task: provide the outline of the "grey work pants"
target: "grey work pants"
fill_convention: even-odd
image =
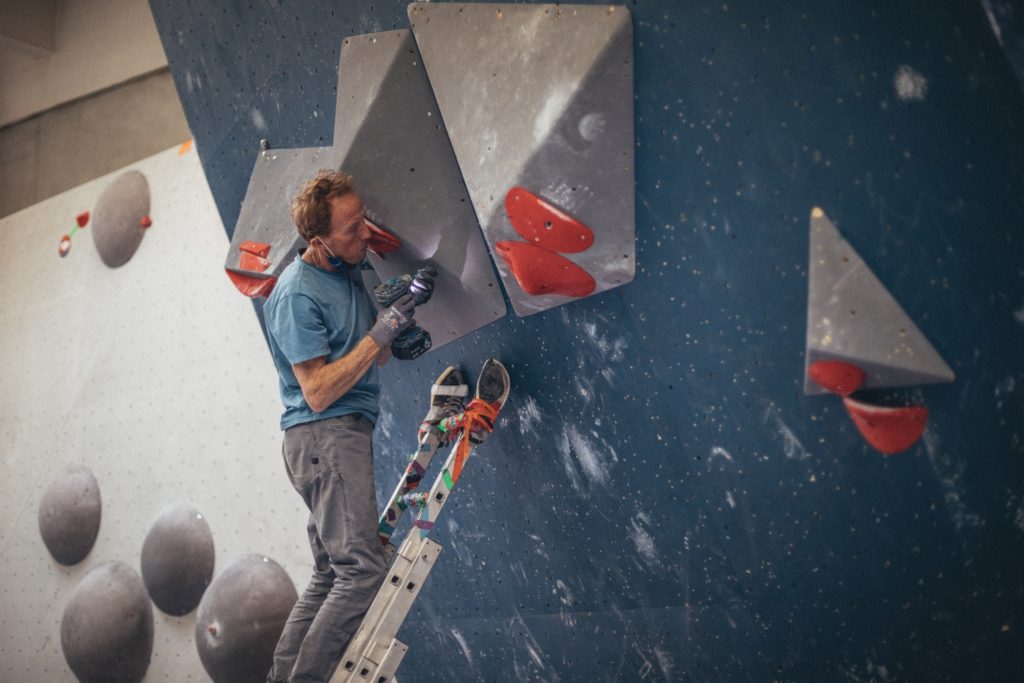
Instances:
[[[307,528],[314,561],[314,572],[310,582],[291,612],[277,645],[268,682],[326,682],[337,666],[345,649],[386,574],[386,558],[377,534],[378,512],[375,492],[372,444],[373,425],[363,416],[346,415],[294,426],[284,432],[283,454],[288,476],[311,512]]]

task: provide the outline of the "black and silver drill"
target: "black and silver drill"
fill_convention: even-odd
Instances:
[[[413,295],[416,307],[427,303],[432,296],[437,270],[432,267],[425,267],[416,271],[415,275],[405,275],[393,277],[374,288],[374,295],[378,304],[384,308],[388,307],[404,294],[409,293]],[[428,332],[417,325],[413,325],[401,333],[393,342],[391,348],[393,356],[402,360],[412,360],[426,353],[431,347],[431,338]]]

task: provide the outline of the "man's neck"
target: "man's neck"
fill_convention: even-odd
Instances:
[[[327,263],[319,249],[308,247],[301,253],[300,257],[304,262],[327,272],[336,272],[336,270]]]

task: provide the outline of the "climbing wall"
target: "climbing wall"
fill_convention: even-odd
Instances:
[[[471,375],[489,355],[501,357],[513,375],[513,394],[492,440],[471,461],[434,535],[445,548],[399,638],[412,646],[399,673],[400,680],[1014,680],[1024,663],[1024,581],[1019,559],[1024,548],[1023,356],[1024,97],[1013,67],[1004,3],[793,3],[771,8],[749,1],[709,4],[638,0],[628,5],[634,46],[636,276],[626,285],[523,318],[511,314],[415,362],[386,366],[382,419],[377,429],[379,498],[402,467],[432,379],[448,363],[462,363]],[[409,28],[405,2],[203,4],[155,0],[151,4],[222,223],[234,226],[262,138],[278,148],[331,146],[341,43],[348,36]],[[818,206],[954,373],[952,382],[864,392],[871,405],[928,406],[928,423],[920,440],[888,458],[867,443],[835,397],[803,394],[808,313],[809,215]],[[290,523],[296,553],[305,541],[302,524]],[[250,457],[276,463],[275,446]]]
[[[3,465],[0,487],[5,512],[0,523],[0,567],[4,597],[0,620],[0,679],[7,681],[75,681],[113,675],[117,680],[206,681],[197,641],[204,645],[238,638],[246,625],[211,634],[203,611],[225,624],[251,607],[228,605],[214,587],[230,568],[236,584],[262,589],[261,602],[287,614],[297,588],[308,581],[309,551],[292,541],[308,516],[283,475],[279,451],[277,379],[251,307],[224,276],[221,265],[228,243],[195,151],[170,149],[0,220],[0,326],[5,331],[0,353],[0,455]],[[57,251],[62,236],[69,233],[70,247],[63,258]],[[109,253],[118,255],[116,268],[106,263]]]

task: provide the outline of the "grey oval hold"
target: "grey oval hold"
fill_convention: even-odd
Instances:
[[[137,171],[129,171],[116,178],[102,193],[97,202],[93,216],[92,234],[94,243],[102,261],[109,267],[116,268],[129,261],[137,250],[143,238],[145,229],[140,222],[150,213],[150,196],[148,183],[144,175]]]
[[[141,578],[136,571],[121,561],[102,563],[88,572],[76,588],[65,607],[61,623],[61,644],[66,661],[74,674],[82,683],[103,682],[134,683],[143,680],[151,658],[154,635],[153,611]]]
[[[200,603],[196,617],[195,638],[201,662],[215,683],[246,683],[250,681],[264,681],[271,667],[275,648],[288,616],[298,597],[291,579],[280,565],[265,556],[253,554],[239,559],[220,573],[206,591]]]
[[[101,519],[101,498],[97,481],[89,469],[81,465],[71,465],[62,469],[48,484],[40,500],[38,515],[39,530],[45,545],[56,561],[63,565],[74,565],[83,560],[91,550],[97,537]]]
[[[165,613],[176,616],[184,615],[196,608],[213,575],[215,556],[214,542],[209,526],[201,513],[191,505],[175,504],[163,510],[146,535],[141,552],[141,573],[146,588],[155,605]]]

